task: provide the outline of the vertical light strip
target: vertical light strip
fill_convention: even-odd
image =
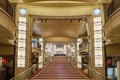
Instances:
[[[79,49],[80,39],[77,39],[77,67],[80,68],[81,68],[82,63],[81,58],[81,56],[79,54]]]
[[[93,18],[94,22],[93,20],[94,24],[94,46],[95,60],[95,67],[103,67],[103,57],[102,53],[103,55],[102,50],[102,25],[101,21],[102,23],[101,14],[101,8],[95,8],[93,12],[94,12],[94,20]]]
[[[26,34],[27,28],[26,30],[27,24],[27,15],[26,17],[27,12],[25,8],[19,8],[19,13],[18,26],[18,49],[17,62],[17,67],[25,67],[25,60],[26,46]]]

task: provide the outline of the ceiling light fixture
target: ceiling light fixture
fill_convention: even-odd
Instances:
[[[19,10],[19,14],[23,16],[26,16],[27,12],[28,11],[24,8],[20,8]]]
[[[102,14],[101,13],[101,8],[94,8],[93,13],[95,16]]]
[[[78,19],[78,22],[80,22],[80,19]]]
[[[44,21],[47,22],[47,20]]]
[[[43,20],[40,21],[43,22]]]

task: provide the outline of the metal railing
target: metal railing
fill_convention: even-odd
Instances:
[[[91,68],[85,64],[83,65],[84,69],[84,72],[87,76],[91,78],[91,80],[112,80],[114,79],[110,79],[105,76],[99,72],[94,69]]]
[[[9,80],[29,80],[29,79],[33,74],[39,70],[40,70],[38,67],[38,65],[42,64],[42,61],[41,63],[33,65],[31,65],[33,66],[29,68],[23,72],[12,78]]]
[[[12,17],[10,18],[14,18],[14,12],[12,7],[8,0],[0,0],[0,7],[5,11]]]
[[[107,18],[108,19],[116,10],[120,8],[120,0],[113,0],[108,8],[106,13],[107,13],[106,19]]]

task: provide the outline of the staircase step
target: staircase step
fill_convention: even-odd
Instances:
[[[32,79],[35,80],[88,80],[86,79]]]
[[[53,58],[53,62],[50,64],[49,65],[45,70],[39,73],[33,77],[34,79],[35,80],[90,80],[84,75],[82,74],[84,73],[81,73],[76,69],[68,62],[68,58],[65,56],[54,56]]]

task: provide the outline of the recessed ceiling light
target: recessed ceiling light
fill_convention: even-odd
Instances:
[[[19,10],[19,14],[23,16],[26,16],[27,12],[25,8],[20,8]]]
[[[39,41],[42,42],[43,42],[43,38],[39,38]]]
[[[82,40],[79,38],[78,37],[77,42],[80,42]]]
[[[101,13],[101,8],[94,8],[93,13],[95,16],[102,14]]]

